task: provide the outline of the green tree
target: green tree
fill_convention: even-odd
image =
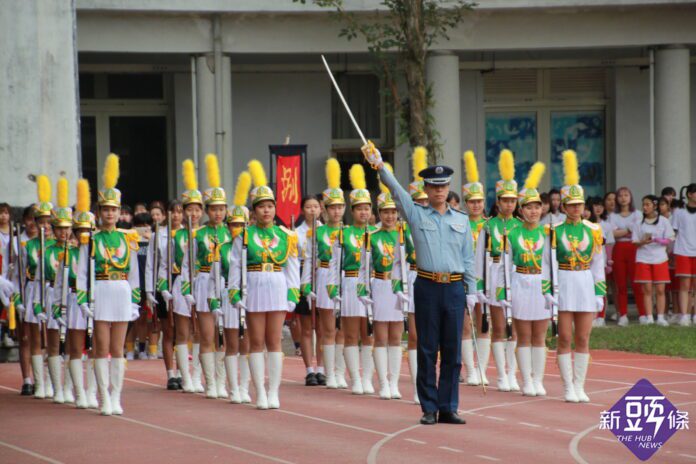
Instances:
[[[422,145],[428,148],[432,162],[442,156],[442,149],[430,110],[433,104],[430,85],[426,82],[426,59],[428,51],[436,42],[449,40],[448,32],[460,24],[465,15],[476,4],[460,0],[382,0],[379,4],[383,7],[371,12],[359,12],[347,11],[344,0],[312,0],[315,5],[332,9],[335,17],[343,23],[339,36],[351,40],[361,37],[367,42],[369,52],[375,59],[376,71],[383,81],[399,121],[399,144],[408,142],[411,147]],[[401,95],[397,82],[398,76],[403,76],[406,84],[406,95]],[[292,0],[303,4],[308,0]]]

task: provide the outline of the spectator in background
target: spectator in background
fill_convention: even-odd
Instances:
[[[549,213],[550,207],[550,203],[549,194],[546,192],[540,194],[540,198],[542,203],[542,213],[540,221],[541,224],[545,224],[544,219],[547,215]]]
[[[562,222],[566,219],[566,215],[561,211],[561,197],[559,189],[553,189],[548,192],[549,202],[549,211],[547,215],[543,219],[541,222],[543,224],[556,224]]]
[[[143,202],[139,202],[134,205],[133,214],[136,215],[148,212],[146,204]]]
[[[675,275],[675,263],[673,251],[673,243],[667,248],[668,258],[668,263],[670,275],[670,283],[666,285],[665,289],[667,297],[667,313],[671,312],[673,318],[675,316],[679,313],[679,301],[678,296],[679,280]],[[661,196],[658,203],[659,214],[663,217],[671,221],[673,216],[672,209],[672,204],[676,205],[679,201],[674,198],[670,200],[667,196]],[[672,187],[668,187],[662,190],[663,193]]]
[[[672,221],[672,227],[677,230],[677,236],[674,248],[675,260],[675,274],[679,281],[679,307],[681,315],[679,324],[685,326],[690,325],[690,290],[696,289],[696,182],[682,188],[686,191],[686,203],[683,208],[675,209]]]
[[[640,322],[644,324],[650,324],[654,323],[652,307],[654,292],[657,311],[657,324],[666,327],[668,323],[665,318],[665,285],[670,282],[667,248],[674,238],[674,232],[669,221],[658,213],[659,198],[653,195],[647,195],[642,200],[643,218],[632,231],[632,241],[637,246],[635,282],[641,284],[646,312],[646,318]]]
[[[126,229],[132,229],[133,216],[132,209],[127,205],[122,205],[121,207],[119,220],[117,224],[117,228]]]
[[[629,322],[627,317],[628,303],[628,285],[632,285],[633,292],[639,314],[639,319],[642,323],[645,319],[645,309],[641,286],[634,282],[636,255],[637,247],[632,241],[632,233],[642,219],[642,214],[634,208],[632,193],[628,187],[620,187],[616,193],[616,210],[609,215],[609,221],[615,228],[613,232],[616,242],[613,252],[613,274],[616,287],[616,306],[620,316],[618,326],[627,326]]]
[[[126,360],[134,360],[134,355],[135,339],[137,338],[139,342],[139,347],[140,359],[147,359],[146,339],[148,338],[147,333],[147,313],[141,310],[141,316],[135,321],[131,325],[126,337]],[[133,223],[135,229],[139,236],[138,240],[139,248],[137,254],[139,268],[145,269],[149,242],[151,234],[152,218],[148,213],[139,213],[134,216]],[[145,272],[140,272],[140,288],[145,288]],[[143,298],[140,304],[145,304],[145,295],[143,291]]]
[[[156,200],[151,202],[149,206],[148,211],[152,219],[152,225],[158,224],[162,226],[166,225],[166,219],[167,215],[165,205],[160,201]]]
[[[606,221],[609,214],[615,212],[616,208],[616,193],[612,191],[605,193],[604,198],[604,202],[605,214],[607,216]]]
[[[673,187],[669,186],[668,187],[664,187],[661,192],[661,197],[667,199],[667,203],[671,206],[672,200],[676,200],[677,194],[676,190]]]
[[[451,190],[448,194],[446,201],[453,209],[460,210],[460,202],[461,202],[460,198],[458,194],[452,191]]]
[[[605,275],[608,276],[612,270],[612,261],[611,261],[614,242],[613,229],[607,222],[602,220],[602,216],[606,217],[603,199],[599,197],[591,197],[587,199],[586,207],[586,211],[589,211],[589,221],[600,225],[604,239],[602,253],[604,254],[605,270]],[[607,303],[606,298],[604,306],[593,323],[593,327],[601,327],[605,326],[605,318]]]

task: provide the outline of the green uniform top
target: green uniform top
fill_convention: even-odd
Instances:
[[[317,241],[316,240],[317,255],[317,268],[323,262],[327,263],[331,261],[333,245],[339,234],[341,226],[330,226],[327,224],[316,227]],[[312,228],[307,229],[307,241],[304,252],[304,265],[302,269],[301,286],[303,295],[307,295],[313,290],[311,279],[312,273],[311,264],[313,259],[312,254]]]
[[[406,259],[409,264],[416,265],[416,253],[412,235],[410,227],[408,223],[404,223],[404,238],[406,254]]]
[[[40,239],[38,236],[27,241],[25,245],[26,259],[26,277],[31,280],[40,278],[38,270],[40,249]],[[55,239],[51,238],[49,239],[45,239],[45,244],[46,250],[55,243]]]
[[[62,289],[58,289],[58,275],[60,274],[62,280],[62,275],[64,263],[64,257],[65,251],[64,244],[60,244],[56,241],[54,244],[47,248],[46,253],[46,258],[45,267],[47,280],[53,282],[54,292],[62,291]],[[76,271],[79,255],[79,248],[68,245],[68,270],[69,276],[68,283],[69,287],[76,288],[77,275]],[[52,307],[53,313],[56,318],[60,316],[60,301],[54,300]],[[34,307],[35,313],[38,314],[36,306]]]
[[[557,259],[559,266],[567,266],[571,269],[588,269],[592,271],[595,284],[595,295],[600,296],[606,295],[606,284],[603,265],[597,265],[596,257],[601,257],[603,242],[602,230],[600,226],[584,219],[575,223],[567,220],[553,225],[555,232],[554,242],[551,246],[556,246]]]
[[[332,254],[332,260],[340,259],[342,250],[342,270],[349,272],[359,272],[361,264],[363,249],[365,242],[366,229],[368,234],[376,230],[375,226],[359,227],[351,225],[343,228],[342,235],[342,244],[337,242],[334,246],[335,248]],[[330,298],[334,298],[338,293],[338,286],[337,282],[340,277],[336,272],[332,272],[327,289]],[[367,296],[367,292],[364,284],[358,284],[358,292],[359,296]],[[337,269],[337,266],[330,266],[331,270]]]
[[[215,260],[219,258],[220,246],[226,242],[231,240],[231,234],[225,224],[220,224],[216,226],[206,225],[201,227],[194,231],[195,268],[196,272],[210,272],[210,267]],[[191,283],[189,280],[188,262],[184,261],[182,254],[182,295],[191,294]]]
[[[529,229],[523,225],[510,231],[508,235],[508,249],[510,253],[511,263],[518,268],[531,268],[536,270],[542,274],[542,293],[547,294],[551,294],[551,285],[548,276],[548,263],[544,262],[545,245],[549,230],[549,225],[538,225],[532,229]],[[500,287],[496,289],[496,299],[501,300],[507,299],[504,287]]]
[[[485,227],[486,223],[486,219],[482,217],[477,220],[472,220],[470,216],[469,222],[472,233],[472,236],[474,244],[474,249],[476,248],[478,240],[481,230]]]
[[[382,273],[387,272],[391,272],[394,265],[395,253],[395,249],[398,245],[398,230],[393,230],[380,229],[370,234],[370,242],[372,262],[371,265],[373,271]]]
[[[491,244],[490,257],[500,257],[502,250],[503,236],[521,225],[522,223],[519,219],[512,217],[505,219],[499,215],[488,219],[484,227],[491,238]]]
[[[188,244],[188,230],[184,228],[181,228],[174,231],[172,257],[172,274],[179,275],[183,266],[184,252]],[[167,258],[166,255],[160,258],[160,265],[159,276],[157,284],[157,290],[161,292],[165,290],[170,291],[172,290],[168,288],[167,267]]]

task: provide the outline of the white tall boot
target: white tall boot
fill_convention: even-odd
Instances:
[[[64,403],[64,402],[61,373],[62,369],[62,356],[52,356],[48,358],[48,369],[51,383],[55,386],[53,400],[54,403],[58,403],[60,404]]]
[[[31,361],[35,385],[34,386],[34,398],[41,399],[45,398],[46,396],[44,381],[44,370],[43,355],[31,355]]]
[[[564,387],[565,397],[565,401],[575,403],[579,402],[578,396],[576,395],[573,383],[573,369],[571,353],[566,353],[557,355],[557,360],[560,372],[560,374]]]
[[[112,358],[111,363],[111,400],[112,414],[117,415],[123,415],[123,409],[121,405],[121,396],[123,385],[125,370],[125,358],[119,357],[121,358]]]
[[[250,372],[249,359],[249,355],[239,355],[240,367],[240,395],[242,404],[246,404],[251,403],[251,398],[249,394],[249,388],[251,377]]]
[[[408,356],[409,368],[412,382],[414,391],[414,404],[421,404],[418,397],[417,386],[417,350],[408,350]]]
[[[256,391],[257,409],[261,409],[264,410],[269,408],[268,400],[264,383],[265,373],[265,367],[264,352],[258,352],[249,354],[249,362],[251,375]]]
[[[472,386],[480,385],[481,379],[480,379],[474,364],[474,345],[472,339],[463,339],[461,345],[462,357],[462,361],[467,370],[466,384]]]
[[[99,407],[97,396],[97,384],[94,360],[95,359],[89,358],[87,360],[87,384],[88,386],[86,391],[87,401],[88,408],[93,409],[98,409]]]
[[[401,399],[402,396],[399,390],[399,382],[402,359],[402,350],[401,346],[388,346],[388,353],[389,377],[389,384],[391,396],[392,399]]]
[[[193,365],[192,382],[193,388],[195,393],[201,393],[205,391],[201,381],[202,376],[202,372],[200,358],[200,344],[194,343],[192,346],[192,355]]]
[[[215,352],[216,362],[216,366],[215,368],[216,376],[217,398],[227,398],[228,394],[226,388],[226,380],[225,357],[225,352]]]
[[[543,379],[545,371],[546,359],[546,347],[532,347],[531,353],[532,357],[532,376],[533,378],[535,391],[537,396],[546,396],[546,391],[543,385]]]
[[[477,338],[478,357],[479,357],[478,361],[481,367],[480,372],[482,376],[481,380],[484,385],[489,385],[486,373],[488,367],[491,349],[491,342],[490,338]],[[477,372],[478,375],[478,369]]]
[[[387,376],[388,370],[388,354],[387,347],[374,347],[374,361],[379,383],[379,397],[386,400],[391,399],[391,395],[390,388]]]
[[[575,391],[579,401],[583,403],[588,403],[590,400],[584,389],[584,385],[590,357],[589,353],[580,353],[576,352],[574,360],[574,378],[575,376],[574,385]]]
[[[94,360],[95,365],[94,369],[101,403],[101,414],[107,416],[112,414],[111,399],[109,391],[110,378],[109,377],[109,362],[108,358],[99,358]]]
[[[323,345],[323,357],[324,365],[326,376],[326,387],[330,389],[334,389],[338,388],[335,366],[335,358],[336,344],[330,345]]]
[[[44,380],[45,396],[47,398],[53,398],[54,394],[54,391],[52,382],[50,376],[50,372],[47,368],[44,372],[45,374]]]
[[[189,358],[188,360],[189,353],[187,344],[180,344],[175,347],[177,366],[181,374],[182,380],[182,388],[183,392],[188,393],[194,392],[193,384],[189,370]]]
[[[206,397],[212,399],[217,399],[216,372],[216,352],[209,352],[207,353],[201,353],[200,358],[201,366],[206,384]]]
[[[64,377],[63,394],[65,403],[71,404],[75,402],[75,398],[73,392],[74,386],[71,373],[69,367],[69,356],[64,354],[63,359],[63,367]]]
[[[364,394],[364,392],[360,375],[360,370],[359,357],[360,355],[358,346],[346,346],[344,349],[344,355],[347,367],[351,377],[352,385],[352,393],[358,395]]]
[[[269,377],[268,402],[268,409],[279,409],[280,405],[279,396],[279,389],[281,382],[283,363],[283,352],[269,352],[268,355]]]
[[[517,381],[516,375],[517,369],[517,362],[515,354],[517,343],[516,341],[507,341],[506,346],[506,350],[507,370],[508,380],[510,387],[510,391],[520,391],[520,387]]]
[[[228,382],[230,386],[230,399],[231,403],[238,404],[242,402],[240,394],[239,384],[238,379],[238,371],[239,355],[233,355],[225,357],[225,368]]]
[[[527,346],[528,347],[518,347],[516,355],[523,381],[522,392],[524,396],[536,396],[536,393],[532,377],[532,368],[531,347]]]
[[[362,375],[362,386],[365,394],[371,394],[375,393],[374,388],[372,383],[372,379],[374,372],[373,345],[367,346],[363,345],[360,351],[361,355]]]
[[[336,344],[335,347],[335,372],[337,387],[340,389],[347,389],[348,386],[345,375],[346,369],[346,363],[344,354],[344,345],[340,344]]]
[[[84,388],[83,371],[83,364],[82,359],[73,359],[69,361],[69,371],[72,378],[76,396],[75,403],[77,408],[84,409],[88,407],[87,398]]]
[[[497,383],[499,391],[506,392],[510,392],[510,385],[508,379],[507,373],[505,368],[506,364],[505,346],[506,342],[502,341],[492,342],[492,349],[498,377]]]

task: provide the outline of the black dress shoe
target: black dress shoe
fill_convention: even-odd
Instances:
[[[419,422],[423,425],[433,425],[437,423],[437,413],[433,412],[426,412],[422,417]]]
[[[35,385],[26,383],[22,385],[21,394],[21,396],[32,396],[34,393],[34,386]]]
[[[177,377],[176,379],[178,388],[176,389],[180,390],[183,390],[182,382],[182,378],[181,377]]]
[[[317,386],[318,384],[317,377],[315,373],[308,373],[305,378],[305,386]]]
[[[456,412],[442,412],[442,410],[439,414],[438,423],[459,424],[466,424],[466,422],[463,418],[459,417]]]
[[[321,386],[326,386],[326,376],[322,373],[316,373],[317,384]]]
[[[177,390],[179,389],[179,385],[176,378],[174,377],[172,377],[168,379],[167,384],[167,390]]]

